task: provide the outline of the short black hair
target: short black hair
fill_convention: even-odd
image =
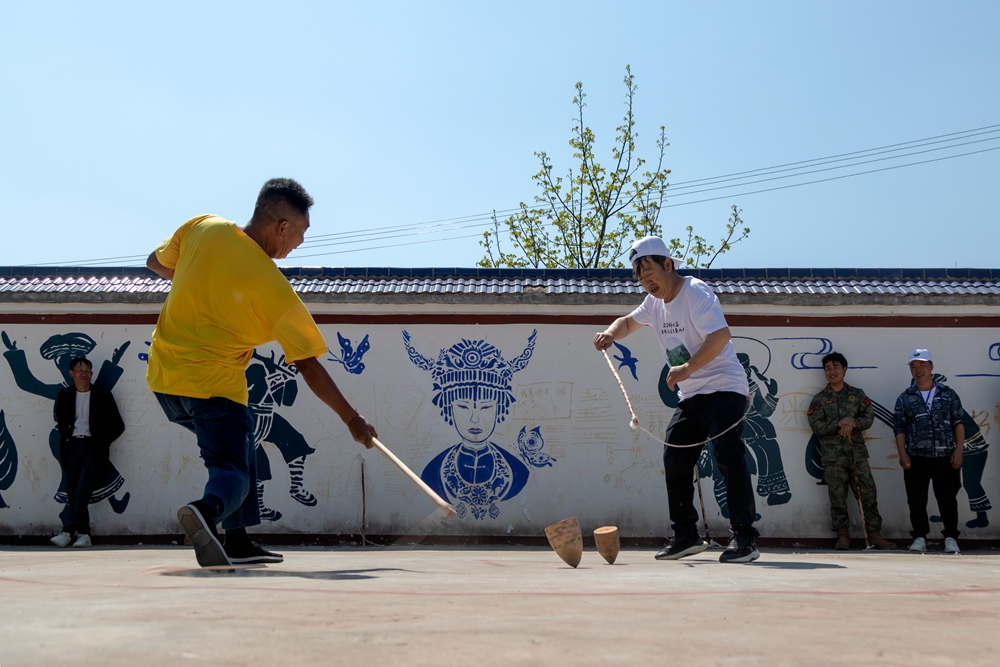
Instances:
[[[845,356],[838,352],[834,351],[822,358],[822,366],[825,367],[828,362],[834,362],[838,363],[845,368],[849,368],[848,362]]]
[[[644,260],[650,259],[660,265],[660,267],[665,269],[665,265],[668,259],[668,257],[656,255],[648,255],[638,258],[633,261],[632,258],[636,252],[634,249],[630,251],[630,261],[632,262],[633,276],[638,279],[640,272],[640,270],[645,264]],[[673,265],[672,259],[670,264]]]
[[[286,178],[275,178],[267,181],[260,190],[255,205],[253,217],[261,222],[271,219],[278,219],[278,214],[275,209],[282,204],[286,204],[300,214],[305,215],[314,203],[313,199],[299,183],[292,179]]]
[[[92,362],[88,358],[84,357],[74,357],[70,362],[69,366],[69,370],[74,370],[77,365],[81,363],[86,364],[89,369],[93,368]]]

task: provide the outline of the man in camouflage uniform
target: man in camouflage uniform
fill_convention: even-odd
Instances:
[[[832,527],[837,533],[836,550],[850,549],[848,502],[848,492],[850,488],[859,495],[863,510],[864,528],[867,532],[868,543],[880,550],[893,550],[898,546],[880,536],[882,519],[878,511],[876,489],[869,463],[869,456],[862,433],[873,425],[874,411],[870,400],[861,389],[847,385],[844,380],[848,366],[846,358],[838,352],[833,352],[822,358],[824,372],[829,385],[814,396],[807,413],[810,426],[820,440],[824,475],[828,488],[831,506]]]

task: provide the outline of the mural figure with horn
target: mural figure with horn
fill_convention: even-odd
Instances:
[[[533,353],[537,331],[530,333],[527,346],[520,355],[509,361],[504,359],[499,349],[483,340],[475,341],[464,339],[447,349],[441,349],[436,360],[423,356],[412,344],[410,334],[403,330],[402,336],[410,360],[421,369],[430,372],[433,382],[433,403],[447,423],[454,426],[462,441],[444,450],[428,463],[420,477],[443,498],[453,499],[458,517],[463,518],[471,512],[473,519],[498,518],[501,513],[497,503],[513,498],[523,489],[529,478],[529,467],[547,467],[555,460],[541,452],[544,443],[539,427],[531,430],[531,447],[522,446],[523,460],[490,440],[498,423],[503,421],[515,399],[511,381],[514,374],[527,366]]]

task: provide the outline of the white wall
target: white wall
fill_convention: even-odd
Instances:
[[[275,410],[317,451],[305,459],[304,488],[319,500],[315,506],[300,505],[289,494],[289,469],[274,444],[264,443],[274,477],[265,484],[265,504],[282,514],[280,521],[264,521],[262,532],[359,533],[362,510],[361,463],[365,464],[367,533],[372,534],[422,534],[539,535],[547,524],[576,514],[586,529],[613,523],[627,536],[666,535],[668,523],[662,468],[662,445],[629,428],[626,405],[602,356],[590,344],[597,326],[557,325],[350,325],[321,326],[333,351],[339,355],[338,331],[356,347],[367,334],[370,344],[359,375],[325,356],[322,360],[349,399],[375,424],[381,439],[420,475],[430,460],[462,439],[432,403],[432,376],[409,360],[400,332],[406,328],[416,349],[431,360],[463,339],[495,345],[508,362],[522,353],[533,330],[538,330],[533,356],[511,379],[515,399],[505,420],[498,424],[490,440],[521,461],[517,436],[537,428],[545,442],[541,451],[556,459],[551,466],[529,466],[524,488],[510,499],[495,501],[498,517],[471,515],[445,523],[437,519],[431,504],[387,461],[350,440],[345,426],[298,381],[299,393],[293,405]],[[981,483],[993,503],[1000,501],[1000,467],[996,454],[1000,421],[1000,365],[996,345],[1000,334],[990,329],[733,328],[737,350],[748,353],[755,368],[777,384],[778,407],[768,420],[774,426],[791,498],[782,505],[757,497],[761,533],[773,537],[830,537],[827,491],[806,471],[805,448],[811,434],[804,414],[812,395],[825,385],[821,371],[802,367],[819,365],[820,353],[835,348],[847,356],[852,366],[846,379],[891,411],[897,396],[910,382],[905,360],[912,347],[928,347],[935,355],[935,371],[945,374],[990,446]],[[38,347],[51,336],[79,331],[93,338],[95,372],[127,341],[114,391],[128,428],[112,448],[112,460],[125,481],[112,498],[120,506],[127,491],[129,503],[119,515],[107,499],[90,505],[95,534],[178,533],[174,515],[179,505],[199,497],[207,476],[191,434],[167,422],[144,382],[150,325],[4,325],[0,327],[23,354],[36,379],[47,384],[62,382],[54,363],[41,357]],[[58,530],[60,505],[53,499],[61,473],[47,441],[53,425],[51,401],[18,388],[8,360],[0,362],[0,405],[10,437],[0,447],[0,495],[9,507],[0,509],[0,533],[45,534]],[[664,362],[651,332],[646,329],[623,341],[637,359],[637,381],[623,368],[623,379],[644,427],[661,434],[672,412],[661,400],[657,385]],[[891,429],[877,420],[867,436],[887,537],[907,537],[910,524]],[[995,508],[985,512],[989,527],[965,528],[973,517],[964,489],[959,498],[963,538],[1000,538],[1000,519]],[[715,535],[725,530],[710,478],[703,479],[708,520]],[[17,472],[3,477],[3,452],[12,456],[11,439],[16,448]],[[268,357],[277,346],[258,350]]]

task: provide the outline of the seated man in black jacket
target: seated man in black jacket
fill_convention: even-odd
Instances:
[[[124,432],[124,425],[114,398],[110,392],[92,384],[92,363],[83,356],[71,360],[69,374],[74,383],[60,391],[55,402],[54,414],[60,437],[60,460],[63,471],[68,502],[60,517],[63,523],[62,531],[50,540],[57,547],[91,547],[88,503],[104,468],[108,464],[110,444]]]

